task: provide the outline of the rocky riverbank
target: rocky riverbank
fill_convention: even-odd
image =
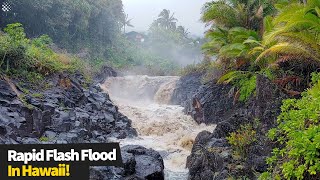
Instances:
[[[214,81],[201,85],[202,74],[191,74],[181,78],[174,83],[161,77],[161,81],[154,80],[159,85],[155,86],[144,78],[135,84],[138,88],[142,87],[142,94],[135,90],[128,90],[129,94],[135,92],[137,97],[143,95],[150,95],[149,100],[158,97],[164,98],[171,94],[171,104],[183,105],[186,114],[191,115],[198,124],[217,124],[215,130],[211,132],[205,131],[199,133],[193,144],[192,151],[186,162],[189,172],[189,179],[195,180],[206,179],[248,178],[256,179],[258,173],[266,171],[266,157],[270,155],[273,146],[265,136],[266,132],[274,126],[276,118],[279,114],[282,101],[288,97],[270,81],[262,76],[257,77],[257,85],[256,94],[246,102],[239,102],[234,98],[236,94],[235,89],[229,85],[218,84]],[[117,76],[111,68],[106,68],[103,75],[96,76],[96,83],[88,84],[82,74],[58,74],[46,79],[46,89],[42,90],[28,88],[28,84],[23,84],[19,81],[2,76],[0,80],[0,142],[4,144],[79,143],[102,143],[107,142],[111,139],[126,139],[136,137],[138,132],[132,127],[132,121],[121,113],[118,108],[112,101],[107,93],[100,88],[97,82],[103,82],[105,76]],[[125,168],[107,167],[91,167],[90,179],[164,179],[164,161],[159,152],[141,146],[129,145],[121,148]],[[246,158],[235,156],[234,151],[226,139],[232,132],[236,132],[241,125],[251,124],[256,132],[256,141],[248,147],[248,154]],[[170,88],[160,86],[159,84],[167,84]],[[155,93],[158,89],[166,93]],[[146,87],[153,87],[157,89],[150,89]],[[133,88],[130,84],[127,89]],[[144,91],[151,92],[152,96]],[[137,86],[142,84],[146,86]]]
[[[110,99],[109,95],[101,90],[100,86],[95,83],[88,84],[82,74],[57,74],[46,79],[44,83],[47,88],[43,90],[37,89],[30,89],[28,83],[22,83],[18,80],[10,79],[5,76],[1,76],[0,81],[0,143],[5,144],[52,144],[57,143],[61,144],[66,143],[107,143],[109,138],[123,139],[129,137],[133,137],[137,136],[137,131],[131,126],[131,120],[119,112],[118,108]],[[159,153],[153,150],[138,146],[127,146],[122,149],[122,155],[125,166],[124,168],[104,167],[95,167],[91,169],[91,174],[90,179],[160,179],[164,179],[164,171],[163,161]],[[104,77],[108,75],[115,75],[111,69],[108,68],[103,71],[104,75],[97,75],[97,82],[102,82]]]
[[[267,170],[266,159],[270,154],[273,146],[265,136],[266,132],[276,124],[276,119],[280,112],[280,108],[283,99],[289,98],[269,80],[260,75],[257,79],[257,87],[255,96],[250,98],[247,102],[239,102],[235,100],[235,90],[230,85],[218,84],[214,81],[208,83],[199,87],[196,92],[187,90],[185,93],[191,98],[182,99],[186,113],[190,114],[197,123],[217,124],[216,129],[212,132],[204,131],[198,134],[192,149],[192,152],[187,161],[187,166],[189,170],[189,179],[196,180],[216,179],[217,180],[232,178],[243,178],[256,179],[258,174]],[[242,158],[235,155],[234,151],[226,138],[230,133],[235,132],[243,125],[251,124],[256,134],[256,141],[247,148],[247,158]],[[194,75],[189,75],[189,81],[180,82],[183,84],[190,82],[195,79],[199,79],[199,77]],[[199,83],[192,83],[197,85]],[[173,98],[175,102],[176,97]]]

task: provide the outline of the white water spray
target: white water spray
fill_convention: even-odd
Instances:
[[[121,140],[120,145],[139,145],[159,151],[163,157],[166,174],[166,179],[174,180],[179,179],[187,179],[188,171],[185,166],[187,157],[190,153],[194,140],[198,133],[205,130],[212,132],[215,127],[214,126],[198,125],[191,117],[184,114],[183,111],[183,107],[175,105],[169,105],[170,100],[176,84],[179,78],[174,76],[151,77],[147,76],[127,76],[123,77],[119,77],[109,78],[102,86],[103,89],[109,93],[111,98],[118,106],[120,111],[131,119],[133,127],[137,130],[139,135],[138,138]]]

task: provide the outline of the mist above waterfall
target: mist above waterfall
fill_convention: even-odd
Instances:
[[[158,76],[158,77],[143,75],[134,75],[136,76],[130,75],[132,76],[116,77],[110,78],[104,83],[102,87],[111,95],[111,97],[119,100],[124,101],[129,104],[143,104],[160,103],[169,104],[171,97],[173,89],[174,90],[176,82],[178,81],[179,77],[175,76]]]

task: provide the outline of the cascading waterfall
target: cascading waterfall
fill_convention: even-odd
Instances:
[[[157,77],[141,76],[126,76],[124,77],[115,77],[107,79],[105,83],[101,87],[110,94],[111,99],[118,105],[120,111],[131,119],[133,127],[137,130],[139,135],[137,138],[120,140],[120,145],[139,145],[156,150],[161,154],[164,160],[166,179],[174,180],[181,179],[187,179],[188,174],[188,170],[185,168],[187,156],[189,155],[195,138],[198,133],[205,130],[213,132],[214,126],[198,125],[191,117],[184,114],[183,111],[183,107],[176,105],[169,105],[170,100],[176,84],[179,78],[175,76],[161,76]]]

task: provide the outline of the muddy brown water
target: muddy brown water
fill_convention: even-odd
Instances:
[[[203,124],[199,125],[189,116],[183,113],[183,107],[176,105],[170,105],[169,102],[177,81],[179,80],[179,77],[173,76],[161,76],[157,77],[141,76],[126,76],[122,77],[115,77],[107,79],[101,86],[105,91],[109,93],[111,98],[119,108],[119,111],[132,120],[132,125],[138,131],[139,137],[121,140],[118,140],[122,146],[129,145],[139,145],[156,150],[161,154],[164,160],[166,179],[173,180],[183,180],[188,178],[188,171],[186,168],[186,160],[191,151],[194,140],[198,133],[205,130],[212,132],[216,126],[207,126]]]

